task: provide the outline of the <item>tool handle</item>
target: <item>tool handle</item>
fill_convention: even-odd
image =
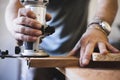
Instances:
[[[35,13],[37,18],[35,19],[38,20],[44,27],[42,28],[48,27],[46,25],[45,15],[46,17],[46,3],[48,3],[43,1],[45,0],[41,1],[43,0],[39,1],[31,1],[27,0],[29,1],[29,4],[27,4],[26,3],[25,8],[28,8]],[[41,36],[44,36],[42,35],[40,36],[39,36],[37,40],[35,41],[37,42],[24,42],[25,50],[23,51],[26,51],[27,50],[31,52],[32,51],[32,52],[40,50],[39,49],[39,45]],[[43,29],[43,30],[44,30],[45,29]],[[31,51],[30,51],[30,50],[31,50]]]

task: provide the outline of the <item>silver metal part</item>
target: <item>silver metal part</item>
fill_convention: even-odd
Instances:
[[[49,0],[25,0],[24,4],[25,6],[25,8],[27,8],[31,10],[35,13],[37,18],[36,18],[44,27],[45,29],[47,27],[45,18],[46,16],[46,5],[48,4]],[[33,43],[32,48],[33,49],[25,49],[23,53],[21,54],[26,55],[34,55],[36,52],[38,54],[39,52],[40,56],[44,55],[43,56],[47,55],[48,57],[48,54],[44,52],[44,53],[40,51],[42,50],[39,50],[39,47],[40,39],[44,37],[44,35],[42,35],[38,37],[37,41]]]

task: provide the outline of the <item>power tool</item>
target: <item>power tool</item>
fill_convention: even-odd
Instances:
[[[28,57],[26,58],[33,57],[46,57],[50,56],[42,49],[39,49],[39,45],[42,41],[43,38],[49,35],[50,35],[55,32],[55,28],[46,24],[46,18],[45,20],[46,14],[46,9],[47,5],[49,2],[49,0],[21,0],[22,4],[26,7],[24,8],[28,8],[36,14],[36,20],[37,20],[42,24],[42,28],[40,30],[42,31],[42,35],[38,37],[37,41],[35,42],[23,42],[23,46],[22,47],[18,45],[15,47],[15,55],[13,55],[9,54],[9,51],[8,50],[4,51],[0,50],[0,57],[3,58],[7,58],[5,57],[12,58],[23,58]],[[30,26],[25,26],[28,27]]]
[[[44,37],[49,35],[55,32],[55,31],[54,27],[49,27],[46,23],[46,18],[45,20],[46,14],[46,9],[47,5],[49,2],[49,0],[24,0],[23,5],[24,3],[25,8],[28,8],[36,14],[36,20],[38,20],[43,26],[41,29],[41,30],[43,34],[44,35],[39,36],[36,42],[24,42],[24,49],[22,55],[25,56],[41,56],[39,57],[45,56],[49,56],[44,50],[40,50],[39,47],[40,42],[42,42],[42,40]],[[17,48],[16,50],[18,50]]]

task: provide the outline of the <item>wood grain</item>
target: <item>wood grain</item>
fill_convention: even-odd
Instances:
[[[75,57],[71,56],[70,57],[66,57],[60,56],[61,57],[55,56],[53,56],[51,57],[37,58],[29,58],[28,61],[28,65],[31,67],[64,67],[75,66],[79,66],[79,59]]]
[[[120,61],[120,53],[109,53],[105,55],[98,53],[93,53],[92,56],[92,60],[95,61]]]
[[[80,67],[79,62],[79,58],[71,56],[67,57],[63,56],[49,56],[51,57],[37,58],[28,58],[27,60],[29,68],[30,67],[38,67],[40,68],[45,67],[43,68],[48,67]],[[120,54],[116,54],[110,53],[106,55],[102,55],[99,53],[93,53],[92,58],[90,62],[87,66],[84,67],[89,68],[87,67],[91,68],[120,68]]]

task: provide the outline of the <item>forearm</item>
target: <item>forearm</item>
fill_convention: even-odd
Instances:
[[[14,28],[13,25],[13,20],[17,17],[19,8],[23,7],[19,1],[20,0],[9,0],[9,1],[8,5],[6,9],[5,16],[6,24],[8,29],[12,34],[12,29]]]
[[[111,25],[114,20],[115,17],[117,12],[118,6],[117,0],[97,0],[97,10],[94,17],[99,17],[101,19],[106,21]]]

